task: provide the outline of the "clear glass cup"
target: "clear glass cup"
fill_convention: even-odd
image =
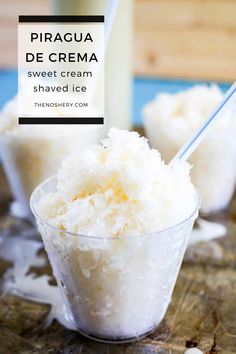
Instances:
[[[77,330],[86,336],[96,340],[119,343],[137,340],[147,335],[157,327],[163,318],[167,310],[194,222],[198,214],[199,204],[199,199],[196,192],[196,205],[187,219],[174,226],[161,231],[146,235],[115,238],[86,236],[67,232],[52,226],[45,220],[41,218],[37,211],[37,204],[43,194],[56,191],[57,177],[52,177],[37,187],[31,197],[31,208],[33,212],[47,252],[61,293],[65,304],[67,318],[71,318]]]
[[[232,123],[227,126],[217,127],[217,129],[213,128],[209,133],[207,137],[198,147],[193,153],[188,160],[193,167],[191,170],[191,180],[199,192],[201,197],[201,212],[203,215],[214,214],[228,208],[235,190],[236,180],[236,127],[235,120],[232,118]],[[159,150],[164,160],[167,164],[190,137],[189,134],[182,136],[181,127],[177,124],[175,128],[171,124],[177,120],[170,117],[167,125],[167,117],[165,123],[160,123],[156,121],[156,117],[146,115],[144,121],[146,135],[152,147]],[[222,119],[227,118],[222,116]]]
[[[29,218],[33,217],[29,205],[30,196],[37,185],[50,176],[55,174],[63,159],[69,153],[83,149],[98,142],[104,134],[101,127],[91,129],[78,131],[78,129],[67,135],[59,134],[55,136],[28,136],[20,136],[14,134],[0,133],[0,152],[3,164],[12,193],[21,210],[21,215]]]

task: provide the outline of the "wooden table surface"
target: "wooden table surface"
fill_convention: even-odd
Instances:
[[[81,336],[77,333],[64,328],[55,321],[48,329],[43,329],[43,322],[49,311],[49,306],[27,301],[8,294],[3,295],[0,299],[0,354],[36,354],[40,353],[87,354],[116,354],[120,353],[131,354],[152,354],[156,353],[167,354],[182,354],[188,348],[196,346],[205,353],[212,354],[231,354],[236,353],[236,198],[229,210],[212,218],[225,224],[228,230],[227,236],[213,241],[192,246],[186,254],[168,311],[162,323],[154,333],[140,342],[122,345],[110,345],[94,342]],[[6,180],[0,166],[0,238],[3,233],[10,235],[15,234],[28,227],[27,222],[11,217],[8,212],[11,196]],[[11,264],[0,259],[0,276],[2,277]],[[50,265],[37,270],[40,273],[50,273]]]

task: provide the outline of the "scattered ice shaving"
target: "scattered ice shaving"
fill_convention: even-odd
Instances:
[[[199,242],[205,242],[222,237],[222,236],[226,235],[227,231],[227,228],[223,225],[222,224],[209,221],[199,218],[197,222],[198,227],[194,228],[191,234],[191,236],[189,242],[189,246],[195,244]]]
[[[185,351],[184,354],[203,354],[203,352],[199,349],[195,347],[196,348],[190,348]]]
[[[3,293],[10,293],[32,301],[51,305],[51,310],[45,322],[46,328],[55,319],[68,329],[74,329],[73,321],[65,315],[64,306],[58,287],[49,284],[50,276],[47,275],[37,276],[31,273],[27,274],[30,268],[34,266],[39,267],[44,266],[46,262],[45,258],[38,255],[38,251],[43,248],[43,243],[39,240],[32,239],[28,238],[33,236],[32,231],[26,230],[23,235],[4,237],[4,234],[0,235],[0,257],[13,263],[13,266],[5,273],[2,288]]]
[[[21,205],[19,202],[15,201],[13,201],[10,205],[10,212],[12,216],[20,218],[24,218],[28,216],[28,215],[25,211],[25,210]]]

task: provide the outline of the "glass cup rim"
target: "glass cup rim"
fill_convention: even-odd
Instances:
[[[102,240],[102,239],[115,240],[119,240],[121,237],[109,236],[99,236],[85,235],[61,229],[51,224],[40,216],[35,209],[33,199],[38,192],[48,183],[52,181],[53,179],[57,179],[57,175],[54,175],[41,182],[33,191],[30,197],[30,208],[36,220],[38,219],[42,223],[46,225],[50,228],[58,232],[66,234],[70,236],[82,237],[82,238]],[[124,239],[134,239],[148,237],[155,237],[157,236],[173,230],[180,227],[192,219],[199,209],[201,200],[199,192],[194,188],[195,192],[196,202],[195,206],[193,210],[188,217],[175,224],[163,229],[159,230],[155,232],[138,235],[130,236],[125,236]]]

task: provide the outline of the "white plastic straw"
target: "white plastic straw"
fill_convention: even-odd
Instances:
[[[205,137],[214,123],[216,122],[221,115],[222,112],[225,108],[234,95],[236,91],[236,82],[235,82],[226,93],[223,99],[210,116],[203,124],[194,136],[180,149],[171,161],[170,164],[179,159],[185,161],[186,161]]]
[[[108,0],[108,4],[105,17],[105,50],[107,49],[109,42],[111,32],[115,16],[116,13],[119,0],[110,0],[109,2]]]
[[[105,19],[105,24],[104,29],[105,33],[104,38],[105,36],[105,49],[103,53],[102,54],[103,48],[102,49],[101,46],[98,48],[99,57],[100,57],[99,65],[97,65],[97,68],[92,81],[90,81],[91,85],[88,85],[88,101],[89,103],[93,101],[97,85],[100,72],[100,67],[104,60],[104,57],[107,51],[107,47],[108,47],[113,24],[116,13],[119,0],[109,0],[108,3],[106,10]]]

